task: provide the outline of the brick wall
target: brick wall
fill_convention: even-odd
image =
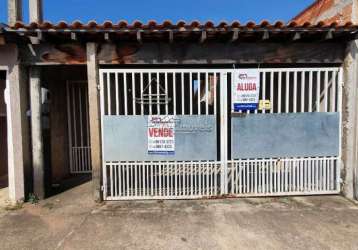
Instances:
[[[336,22],[340,24],[344,24],[350,21],[352,21],[353,17],[353,10],[354,12],[353,2],[358,0],[318,0],[304,10],[296,16],[293,20],[299,24],[302,24],[306,22],[315,23],[322,21],[329,23]]]

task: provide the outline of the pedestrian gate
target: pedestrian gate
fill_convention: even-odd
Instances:
[[[265,196],[288,195],[327,194],[340,193],[341,103],[342,73],[340,68],[283,68],[259,69],[260,77],[260,90],[259,99],[269,101],[269,107],[262,107],[253,111],[234,113],[231,109],[231,87],[233,79],[233,69],[100,69],[100,77],[102,144],[103,166],[103,194],[105,200],[156,199],[186,199],[225,196]],[[151,136],[150,128],[159,121],[162,126],[173,129],[176,140],[165,140],[162,133],[154,142]],[[161,143],[165,146],[159,146],[154,143]]]
[[[67,106],[68,128],[69,149],[70,169],[70,173],[74,174],[91,173],[91,155],[89,127],[89,121],[87,91],[87,83],[80,81],[67,81]]]

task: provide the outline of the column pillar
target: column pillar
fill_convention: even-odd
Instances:
[[[99,202],[102,200],[101,183],[101,168],[102,164],[101,149],[101,134],[100,109],[100,93],[98,88],[99,82],[99,70],[97,54],[97,43],[87,43],[87,63],[88,85],[89,116],[90,134],[91,151],[92,173],[92,177],[94,196],[95,200]]]
[[[30,23],[33,22],[41,23],[43,20],[43,9],[42,0],[29,0],[29,15]]]
[[[27,104],[27,90],[26,78],[24,72],[24,68],[18,63],[17,63],[9,67],[6,90],[7,116],[8,138],[8,169],[9,191],[9,198],[12,203],[23,201],[25,197],[25,165],[28,166],[29,155],[28,152],[27,119],[26,112],[28,107]]]
[[[31,128],[32,156],[33,178],[33,192],[42,200],[45,196],[44,173],[44,159],[43,150],[42,127],[42,113],[41,106],[42,108],[40,68],[36,67],[30,67],[30,94],[31,116]]]
[[[358,197],[357,189],[355,181],[356,180],[357,164],[358,157],[357,156],[357,148],[358,144],[357,135],[358,124],[357,120],[358,104],[357,96],[358,80],[358,41],[352,41],[348,43],[346,56],[343,67],[344,67],[344,76],[343,99],[343,108],[342,112],[343,118],[342,129],[343,129],[342,152],[343,167],[342,171],[343,183],[343,194],[348,198],[352,199]]]
[[[8,0],[8,23],[9,25],[13,25],[18,21],[22,21],[22,0]]]

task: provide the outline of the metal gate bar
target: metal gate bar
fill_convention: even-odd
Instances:
[[[218,196],[220,192],[221,164],[215,161],[193,161],[189,162],[106,162],[105,169],[106,182],[104,191],[104,195],[107,200],[150,199],[177,199],[200,198]]]
[[[229,161],[229,167],[228,176],[229,194],[243,196],[269,196],[292,195],[327,194],[339,192],[340,188],[339,177],[339,159],[336,157],[323,157],[311,158],[272,159],[263,159],[243,160]]]
[[[103,161],[103,174],[104,196],[106,200],[151,199],[185,199],[209,197],[228,194],[234,196],[263,196],[328,194],[340,192],[341,138],[341,117],[339,127],[339,155],[323,155],[319,157],[284,157],[264,159],[228,159],[229,149],[228,126],[231,112],[226,109],[231,106],[227,80],[232,78],[232,70],[204,69],[101,69],[101,108],[102,116],[182,115],[216,115],[220,121],[220,146],[220,159],[214,162],[204,159],[195,162],[191,161],[178,162],[168,161],[125,162],[119,161]],[[333,67],[323,68],[281,68],[259,69],[261,81],[259,100],[270,100],[272,109],[248,111],[248,115],[260,113],[336,112],[341,116],[342,86],[342,69]]]
[[[260,100],[271,100],[271,110],[263,110],[247,111],[247,113],[288,113],[311,112],[340,112],[341,99],[340,94],[341,94],[342,72],[339,68],[332,67],[328,68],[290,68],[268,69],[260,69],[261,86],[260,91]]]
[[[69,148],[70,170],[71,174],[87,173],[91,173],[92,168],[91,161],[91,153],[89,127],[88,101],[87,88],[86,82],[67,81],[67,106],[68,128]]]
[[[103,111],[102,115],[110,116],[117,115],[217,115],[217,87],[219,84],[222,70],[199,70],[187,69],[183,70],[173,69],[162,70],[158,69],[130,70],[107,69],[101,71],[101,80],[103,89],[102,94]],[[194,86],[190,84],[195,82]]]

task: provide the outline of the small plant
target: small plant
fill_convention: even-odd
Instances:
[[[29,196],[28,201],[32,204],[37,204],[39,201],[39,199],[37,195],[32,193],[30,193]]]

